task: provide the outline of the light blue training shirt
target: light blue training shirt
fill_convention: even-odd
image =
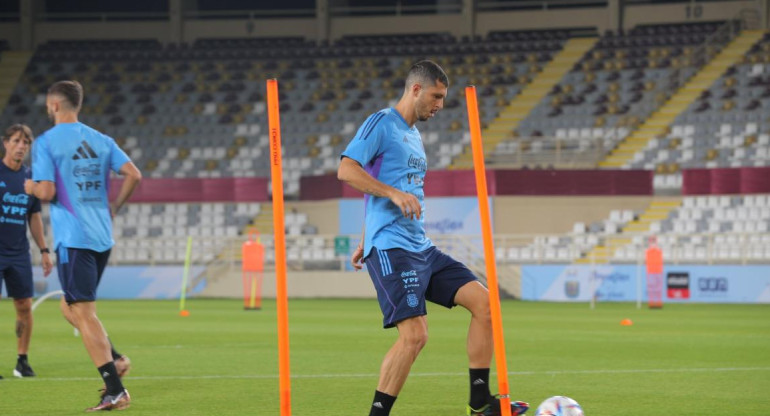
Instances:
[[[368,255],[374,245],[380,250],[399,248],[414,252],[424,251],[433,245],[431,241],[426,235],[424,224],[425,207],[424,200],[424,179],[427,168],[426,156],[419,130],[414,126],[410,127],[397,110],[393,108],[387,108],[369,116],[359,129],[341,156],[355,160],[374,178],[401,191],[415,195],[418,199],[422,208],[422,214],[419,220],[406,218],[399,208],[388,198],[365,194],[365,227],[364,258]]]
[[[58,124],[37,138],[34,142],[32,152],[32,177],[34,181],[50,181],[56,184],[56,196],[50,207],[50,214],[54,237],[54,246],[57,251],[60,247],[86,249],[102,252],[111,248],[114,244],[112,233],[112,224],[108,198],[110,170],[118,172],[122,166],[131,160],[124,151],[119,148],[113,139],[80,122]]]

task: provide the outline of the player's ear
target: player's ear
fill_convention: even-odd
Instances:
[[[411,91],[412,89],[412,94],[416,97],[418,96],[422,88],[421,84],[417,83],[414,83],[412,86]]]

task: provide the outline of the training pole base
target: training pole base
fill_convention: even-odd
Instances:
[[[259,307],[244,307],[244,310],[260,310],[263,308]]]

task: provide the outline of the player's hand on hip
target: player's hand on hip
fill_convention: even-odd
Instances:
[[[351,263],[352,267],[356,270],[361,270],[363,267],[363,245],[359,244],[354,251],[351,257]]]
[[[415,195],[400,191],[396,191],[391,198],[391,200],[401,211],[406,218],[413,219],[420,219],[421,215],[421,206],[419,200]]]
[[[42,266],[44,274],[44,277],[46,277],[51,273],[53,266],[53,264],[48,253],[43,253],[42,256]]]

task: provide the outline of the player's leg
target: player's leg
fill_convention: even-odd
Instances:
[[[469,311],[471,315],[467,338],[467,351],[470,368],[489,368],[492,359],[494,344],[492,334],[492,327],[490,309],[487,289],[479,281],[467,282],[457,292],[454,299],[455,303],[463,307]]]
[[[18,355],[16,367],[13,374],[18,377],[32,377],[36,375],[28,363],[28,352],[33,326],[33,319],[31,310],[32,298],[24,298],[22,299],[14,299],[14,305],[16,312],[16,324],[15,331],[17,339],[17,351]]]
[[[110,344],[112,358],[115,363],[118,374],[121,378],[128,374],[131,368],[131,360],[126,356],[118,352],[115,348],[108,336],[108,341]],[[69,306],[63,296],[60,301],[60,309],[63,316],[73,327],[77,329],[77,326]],[[101,389],[102,392],[106,392],[106,387]]]
[[[86,410],[90,411],[109,410],[114,409],[118,410],[128,407],[130,403],[130,397],[124,387],[120,378],[111,354],[111,346],[103,326],[96,313],[96,290],[109,257],[109,251],[102,253],[86,250],[66,248],[61,247],[59,251],[57,266],[69,314],[65,314],[79,330],[85,347],[92,361],[97,368],[106,385],[106,391],[98,405]]]
[[[492,416],[500,414],[499,400],[491,395],[489,384],[490,366],[494,350],[494,344],[488,291],[464,265],[434,248],[428,257],[433,267],[434,274],[431,280],[431,286],[426,294],[428,300],[450,308],[458,304],[469,311],[471,316],[466,343],[469,366],[470,400],[466,411],[468,415],[477,415]],[[511,415],[522,415],[528,408],[528,403],[513,401],[511,407]]]
[[[36,375],[29,364],[28,356],[28,352],[33,326],[33,319],[31,309],[34,292],[31,263],[29,259],[25,258],[14,262],[10,267],[6,269],[6,279],[8,286],[8,296],[14,299],[13,303],[16,314],[15,331],[17,339],[17,363],[13,373],[17,377],[32,377]]]
[[[379,381],[369,416],[388,416],[392,407],[406,380],[413,364],[428,339],[427,320],[425,316],[417,316],[402,320],[396,324],[399,332],[398,339],[386,354],[381,365]]]
[[[79,329],[85,347],[92,361],[97,368],[105,383],[105,390],[101,397],[100,402],[94,407],[87,409],[87,411],[118,410],[128,407],[130,403],[130,397],[123,385],[111,353],[111,347],[105,331],[96,314],[96,306],[94,301],[73,302],[69,308]]]
[[[107,335],[101,323],[96,314],[96,306],[94,301],[77,301],[69,305],[70,312],[81,334],[81,338],[92,361],[98,368],[109,362],[113,362],[110,352],[110,345],[107,339]]]
[[[424,294],[430,280],[430,268],[424,264],[424,258],[418,253],[413,253],[398,249],[380,250],[374,248],[366,260],[367,269],[374,284],[383,315],[383,324],[385,328],[396,327],[398,331],[398,338],[385,356],[381,366],[380,377],[370,411],[370,416],[387,416],[407,378],[412,365],[427,341],[428,336],[425,299]]]
[[[397,396],[404,384],[407,378],[412,365],[427,342],[428,338],[428,332],[426,316],[419,316],[405,319],[396,325],[399,333],[398,338],[386,355],[381,365],[380,376],[378,384],[378,390],[393,396]]]
[[[471,321],[469,327],[467,342],[471,396],[467,410],[467,415],[475,415],[494,416],[500,414],[500,400],[492,396],[489,387],[490,364],[493,356],[494,348],[488,290],[479,282],[469,282],[459,289],[455,297],[456,304],[461,305],[471,313]],[[524,414],[529,409],[529,404],[521,401],[511,401],[511,415],[515,416]]]
[[[76,324],[68,303],[66,301],[63,295],[60,300],[60,310],[63,316],[74,328],[79,330]]]

